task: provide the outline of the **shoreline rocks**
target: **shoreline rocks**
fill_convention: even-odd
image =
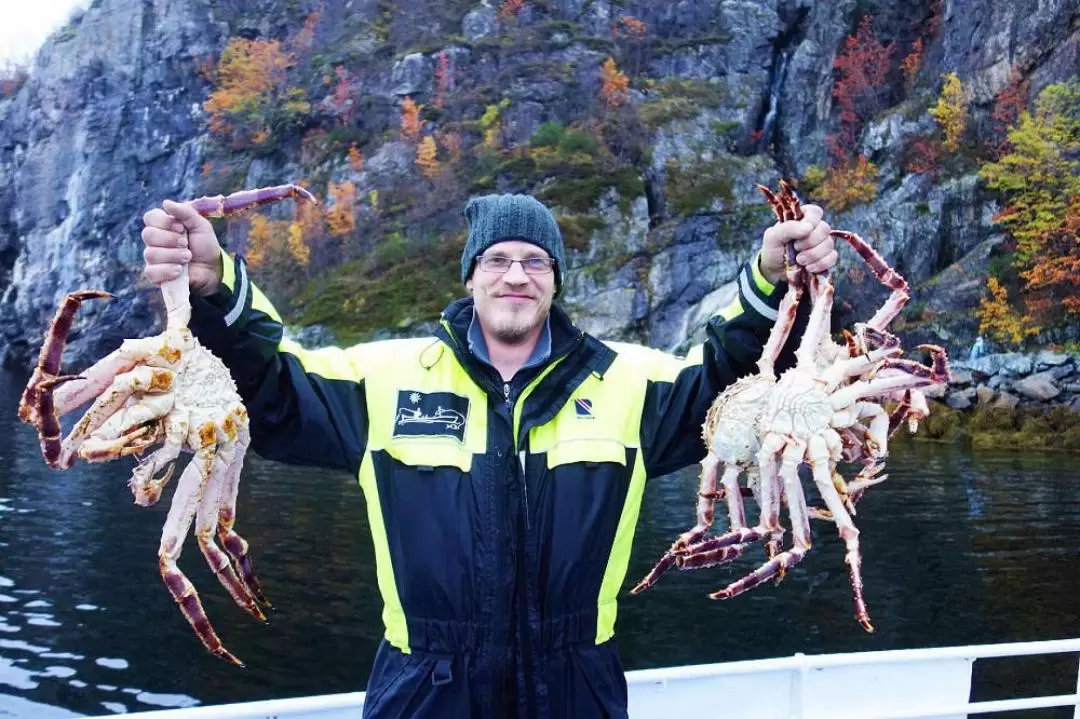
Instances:
[[[953,378],[948,386],[939,386],[927,395],[943,402],[952,409],[965,411],[980,407],[1026,408],[1044,406],[1064,405],[1073,411],[1080,412],[1080,353],[1041,350],[1033,353],[1010,352],[985,355],[974,360],[956,360],[951,362]]]

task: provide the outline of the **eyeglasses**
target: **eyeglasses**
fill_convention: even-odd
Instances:
[[[522,259],[514,259],[500,255],[481,255],[478,262],[480,269],[489,272],[502,274],[508,272],[514,263],[520,263],[523,270],[526,274],[536,275],[552,273],[555,263],[555,259],[544,257],[530,257]]]

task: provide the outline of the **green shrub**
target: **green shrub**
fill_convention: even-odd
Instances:
[[[554,121],[544,123],[538,127],[530,139],[530,145],[533,147],[558,147],[564,136],[565,132],[565,126],[560,122]]]

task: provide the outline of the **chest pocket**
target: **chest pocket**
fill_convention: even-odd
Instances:
[[[548,469],[575,463],[614,463],[625,466],[627,461],[627,449],[637,448],[639,415],[626,393],[619,396],[602,383],[594,380],[583,383],[555,417],[544,426],[534,428],[530,433],[530,452],[545,453]]]

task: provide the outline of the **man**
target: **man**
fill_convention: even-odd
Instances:
[[[230,368],[249,410],[254,451],[272,460],[347,469],[356,474],[367,501],[386,631],[368,683],[365,717],[626,717],[627,690],[615,643],[616,597],[626,573],[644,482],[698,462],[704,454],[699,428],[714,397],[738,377],[752,372],[780,301],[784,243],[794,241],[799,263],[816,273],[833,267],[837,255],[819,207],[806,205],[804,221],[779,223],[766,231],[760,253],[742,270],[738,301],[709,323],[707,341],[683,359],[642,347],[600,341],[578,330],[554,301],[565,270],[564,246],[554,217],[539,201],[521,194],[473,198],[465,209],[469,232],[461,263],[461,277],[471,296],[446,307],[435,339],[397,340],[310,351],[283,339],[279,316],[251,282],[242,259],[222,252],[210,224],[187,206],[168,201],[144,215],[145,275],[156,284],[178,276],[186,262],[193,291],[193,330]]]

